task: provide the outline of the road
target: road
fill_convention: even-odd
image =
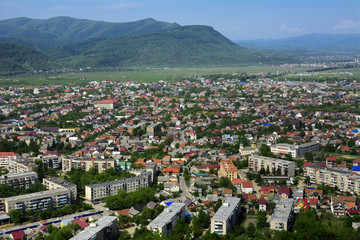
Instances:
[[[183,175],[181,175],[180,178],[180,182],[179,182],[181,193],[181,197],[185,199],[186,197],[189,198],[190,198],[190,197],[187,186],[186,187],[186,183]]]
[[[4,234],[7,232],[15,231],[23,229],[31,228],[35,228],[39,226],[40,225],[47,225],[52,222],[59,221],[59,222],[63,220],[63,219],[74,218],[78,217],[90,212],[91,210],[83,212],[67,215],[61,217],[48,219],[47,219],[45,223],[42,223],[42,221],[32,222],[27,224],[21,225],[16,225],[12,227],[3,229],[1,230],[0,235]],[[101,215],[110,215],[112,211],[105,211],[107,212],[102,212]],[[96,212],[98,211],[93,211]]]

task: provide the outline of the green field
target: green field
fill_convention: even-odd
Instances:
[[[92,81],[100,81],[107,80],[114,81],[118,80],[123,81],[153,82],[162,80],[173,82],[183,79],[188,76],[197,76],[214,74],[225,73],[223,74],[230,73],[228,74],[237,73],[257,73],[264,72],[268,73],[285,72],[291,72],[304,71],[304,69],[298,68],[286,68],[266,66],[249,66],[251,67],[207,68],[177,68],[163,69],[165,68],[157,69],[136,69],[129,71],[94,72],[86,72],[72,73],[57,75],[44,75],[46,74],[25,77],[25,76],[0,78],[0,86],[18,86],[39,85],[46,84],[50,85],[59,84],[68,84],[77,85]],[[86,78],[86,80],[80,80]]]

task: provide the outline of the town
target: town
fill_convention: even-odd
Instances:
[[[80,84],[0,87],[0,217],[1,237],[5,239],[213,239],[322,239],[360,239],[360,123],[359,96],[360,84],[356,81],[335,80],[313,81],[293,81],[278,78],[274,73],[247,74],[247,73],[200,76],[188,76],[184,80],[171,82],[161,81],[146,83],[141,82],[98,80]]]

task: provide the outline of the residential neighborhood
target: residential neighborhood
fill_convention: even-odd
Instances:
[[[0,212],[1,237],[8,239],[45,239],[56,234],[70,234],[72,239],[140,239],[147,236],[152,239],[171,239],[182,234],[187,239],[221,239],[225,236],[244,236],[257,239],[280,238],[280,234],[309,236],[301,230],[304,222],[315,222],[318,229],[323,228],[322,221],[335,225],[332,237],[347,233],[348,239],[359,239],[360,209],[360,125],[359,96],[360,85],[356,82],[344,84],[337,82],[292,82],[273,79],[271,74],[264,73],[252,74],[242,73],[213,76],[190,76],[181,81],[141,83],[133,81],[94,81],[80,85],[66,85],[16,86],[0,88]]]

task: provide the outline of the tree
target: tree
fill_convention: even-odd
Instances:
[[[14,209],[9,211],[9,217],[10,217],[12,222],[16,224],[22,223],[25,219],[25,217],[23,211],[19,209]]]
[[[266,213],[267,212],[259,211],[257,215],[256,226],[257,229],[261,229],[261,228],[265,227],[267,219],[266,217]]]
[[[313,161],[314,157],[313,158],[313,153],[311,152],[306,152],[304,156],[307,161]]]
[[[207,214],[202,210],[200,210],[197,217],[195,217],[192,223],[195,226],[204,229],[209,227],[210,223],[210,216]]]
[[[246,232],[248,236],[252,238],[253,237],[255,236],[255,231],[256,229],[253,223],[250,223],[247,228]]]
[[[305,181],[304,181],[307,186],[309,186],[310,182],[310,178],[311,177],[307,176],[305,177]]]

